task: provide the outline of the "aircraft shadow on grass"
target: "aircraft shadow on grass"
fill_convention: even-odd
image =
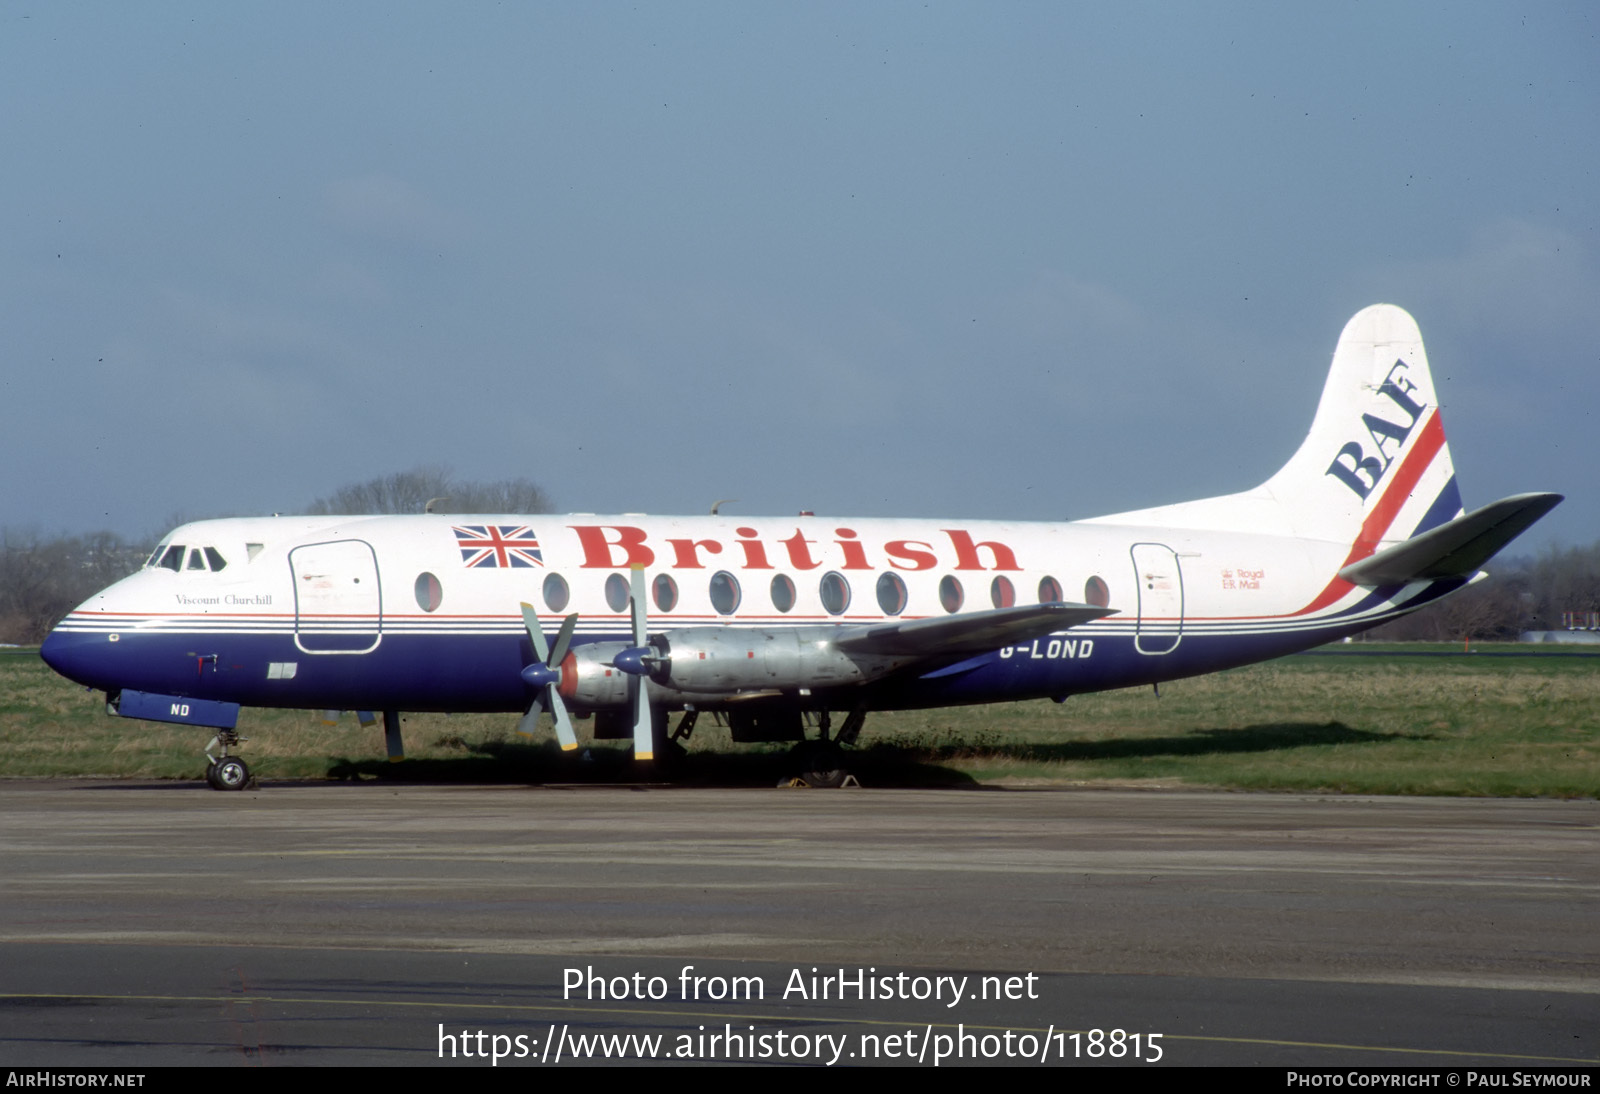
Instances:
[[[1039,743],[990,742],[977,745],[922,746],[887,741],[851,752],[851,769],[863,786],[882,788],[978,786],[977,779],[950,764],[989,756],[1002,763],[1035,764],[1259,754],[1330,745],[1372,745],[1399,740],[1428,740],[1428,734],[1389,734],[1356,729],[1337,721],[1326,723],[1267,723],[1238,728],[1198,728],[1178,735]],[[351,780],[378,779],[409,783],[505,785],[510,784],[643,783],[706,787],[772,786],[794,775],[794,761],[787,752],[699,751],[674,763],[640,771],[624,749],[593,749],[587,759],[575,759],[549,744],[508,743],[500,740],[472,742],[456,737],[436,742],[465,752],[460,758],[406,760],[398,763],[341,758],[329,764],[328,778]]]

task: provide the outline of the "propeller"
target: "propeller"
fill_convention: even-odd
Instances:
[[[613,666],[629,675],[630,698],[634,713],[634,756],[636,761],[653,761],[653,722],[649,702],[646,676],[657,661],[656,652],[649,644],[644,571],[642,566],[633,566],[631,576],[631,604],[634,647],[619,652],[612,660]]]
[[[560,695],[561,663],[567,656],[578,617],[576,613],[566,616],[558,632],[554,648],[548,648],[536,613],[531,605],[525,602],[521,604],[522,614],[537,660],[520,671],[523,680],[537,690],[528,710],[519,723],[517,732],[523,736],[532,737],[542,710],[547,703],[552,715],[559,744],[563,751],[574,751],[577,746],[576,735],[564,702]]]

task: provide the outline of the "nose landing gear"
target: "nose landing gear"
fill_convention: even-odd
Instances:
[[[243,759],[228,755],[228,750],[247,740],[231,730],[221,729],[206,748],[205,753],[208,763],[205,775],[206,780],[213,789],[221,791],[238,791],[254,785],[254,779]],[[213,755],[213,749],[220,749],[219,754]]]

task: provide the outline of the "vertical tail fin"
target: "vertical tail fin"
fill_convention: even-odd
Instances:
[[[1349,543],[1364,556],[1383,543],[1403,540],[1453,519],[1463,511],[1430,371],[1417,324],[1406,311],[1391,305],[1374,305],[1353,316],[1342,332],[1311,430],[1298,451],[1283,468],[1254,493],[1265,493],[1282,507],[1293,535]]]
[[[1462,509],[1429,368],[1418,329],[1410,314],[1393,305],[1374,305],[1359,312],[1344,326],[1309,434],[1291,459],[1263,485],[1242,493],[1100,518],[1099,523],[1140,524],[1260,533],[1351,544],[1351,561],[1368,556],[1382,544],[1403,540],[1453,519]]]

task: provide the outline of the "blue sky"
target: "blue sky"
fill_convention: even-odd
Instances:
[[[0,3],[0,292],[0,496],[9,528],[155,534],[171,516],[295,511],[340,485],[423,464],[447,464],[466,479],[532,478],[571,511],[701,512],[723,497],[729,512],[1044,519],[1089,516],[1246,488],[1268,477],[1304,436],[1339,329],[1364,304],[1402,304],[1422,325],[1467,506],[1529,489],[1569,495],[1518,549],[1600,540],[1595,409],[1600,398],[1600,19],[1588,5],[968,4],[50,4]]]

